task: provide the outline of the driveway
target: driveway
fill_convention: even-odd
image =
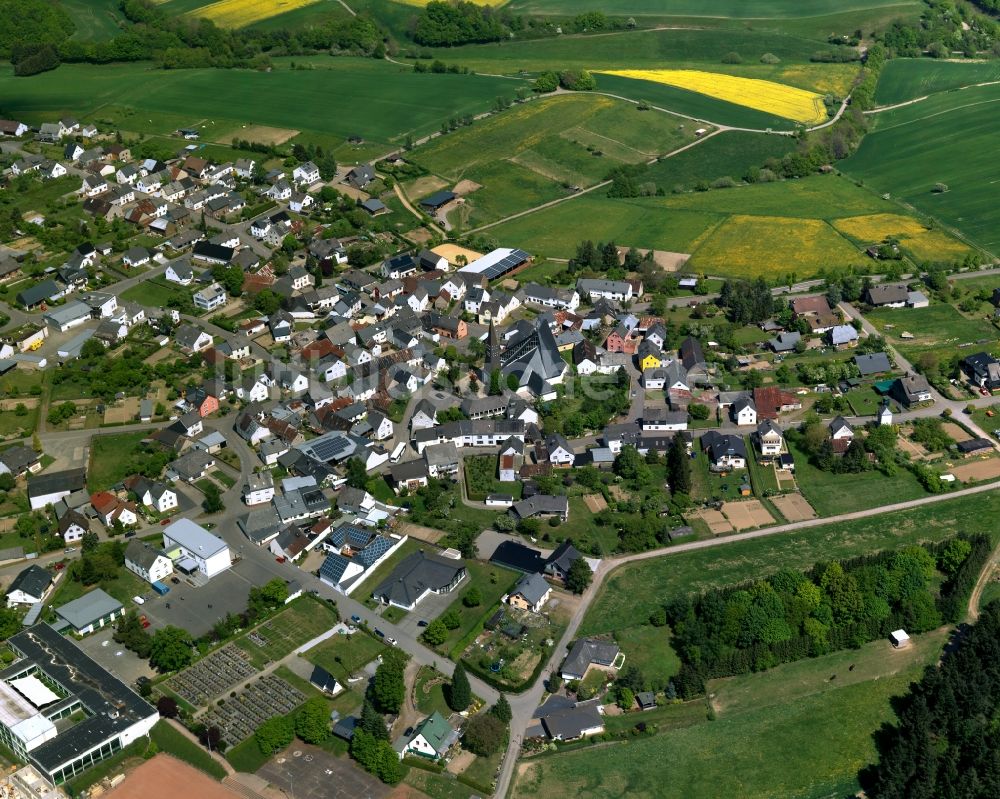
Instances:
[[[467,579],[452,592],[440,595],[432,593],[395,625],[397,629],[415,638],[419,637],[425,628],[419,626],[419,621],[423,620],[429,622],[441,615],[468,587]]]

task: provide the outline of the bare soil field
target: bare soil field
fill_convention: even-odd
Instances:
[[[112,407],[106,407],[103,424],[121,424],[136,420],[139,411],[140,399],[136,397],[127,397],[118,404]]]
[[[974,482],[992,479],[1000,476],[1000,458],[993,457],[982,460],[978,460],[960,465],[950,470],[956,478],[964,482]]]
[[[198,770],[172,757],[161,753],[150,759],[128,774],[124,781],[105,795],[109,799],[173,799],[180,795],[196,796],[200,799],[236,799],[237,794]]]
[[[482,185],[467,179],[463,179],[457,183],[453,190],[454,193],[460,196],[466,196],[482,188]]]
[[[943,431],[957,443],[971,439],[972,437],[966,430],[959,425],[953,422],[944,422],[941,426]]]
[[[280,145],[300,134],[299,130],[259,125],[249,125],[233,132],[238,138],[253,142],[257,142],[274,145]]]
[[[598,513],[606,509],[608,506],[606,501],[602,495],[594,494],[583,495],[583,502],[591,513]]]
[[[800,493],[792,493],[774,496],[770,498],[778,510],[788,522],[796,522],[816,518],[816,512]]]
[[[734,528],[738,531],[774,524],[774,519],[758,500],[750,500],[748,501],[723,503],[722,511],[732,524]]]
[[[458,263],[459,256],[464,256],[469,263],[481,258],[483,254],[454,244],[440,244],[431,251],[447,259],[450,264],[454,265]]]
[[[733,525],[721,512],[715,510],[705,509],[693,515],[698,515],[707,524],[711,533],[717,535],[735,531]]]

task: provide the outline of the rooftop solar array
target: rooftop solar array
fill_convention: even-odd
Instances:
[[[530,254],[520,249],[513,249],[501,248],[491,252],[459,271],[465,273],[470,273],[482,276],[491,281],[508,273],[518,266],[531,258]]]

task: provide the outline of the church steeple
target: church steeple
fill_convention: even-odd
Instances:
[[[501,354],[501,345],[499,335],[496,330],[493,320],[491,318],[486,345],[486,361],[487,365],[499,365]]]

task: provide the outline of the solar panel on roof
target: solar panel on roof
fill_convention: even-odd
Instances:
[[[368,568],[374,563],[393,546],[393,542],[389,539],[377,535],[371,542],[358,556],[359,560]]]
[[[347,531],[346,541],[353,549],[359,549],[367,546],[371,537],[371,532],[354,526],[350,526]]]
[[[339,582],[345,571],[349,561],[340,554],[330,554],[324,561],[320,569],[320,576],[334,583]]]

